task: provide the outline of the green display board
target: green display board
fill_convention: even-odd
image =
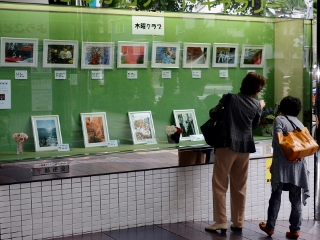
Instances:
[[[274,61],[275,23],[273,19],[261,19],[242,17],[234,17],[230,20],[206,15],[202,18],[197,15],[171,14],[160,16],[164,18],[164,34],[160,36],[156,35],[140,35],[132,34],[132,12],[128,11],[124,14],[93,9],[88,12],[73,11],[67,12],[28,10],[0,10],[0,36],[11,38],[29,38],[38,39],[38,56],[37,67],[0,67],[0,80],[11,80],[12,104],[10,109],[0,109],[1,126],[0,131],[0,152],[15,152],[15,143],[11,137],[14,132],[26,132],[30,137],[24,145],[26,151],[35,151],[31,118],[33,116],[59,115],[62,141],[69,144],[71,148],[84,148],[84,141],[80,113],[105,112],[110,140],[119,140],[122,146],[133,145],[128,112],[139,111],[151,111],[155,128],[156,138],[159,143],[167,142],[165,126],[175,124],[172,110],[194,109],[199,128],[207,119],[209,109],[216,105],[223,94],[229,92],[238,93],[242,79],[250,69],[266,76],[267,86],[258,98],[264,98],[270,108],[274,106]],[[92,69],[81,69],[82,42],[103,42],[114,43],[114,58],[113,69],[102,69],[103,78],[99,80],[92,79]],[[58,68],[44,67],[43,62],[44,39],[52,40],[77,41],[79,57],[75,68],[58,67]],[[117,68],[118,41],[144,42],[148,44],[148,62],[146,68]],[[177,54],[181,56],[177,68],[151,68],[153,42],[180,43],[181,49]],[[182,68],[184,43],[210,43],[210,60],[208,68]],[[212,52],[215,43],[238,44],[238,64],[234,67],[212,67]],[[246,44],[265,47],[265,65],[260,68],[240,68],[242,46]],[[26,70],[28,79],[15,79],[16,70]],[[66,73],[66,79],[57,79],[56,70]],[[128,79],[128,71],[136,71],[137,79]],[[194,78],[192,74],[195,69],[201,74],[201,78]],[[171,78],[163,78],[163,71],[170,71]],[[296,20],[300,23],[304,20]]]

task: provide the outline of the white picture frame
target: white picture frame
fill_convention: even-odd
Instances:
[[[107,121],[106,113],[104,112],[96,112],[92,113],[82,113],[80,114],[81,118],[84,141],[85,148],[90,147],[107,146],[107,142],[109,141],[109,135]]]
[[[81,69],[113,69],[114,67],[114,43],[112,42],[82,42],[81,61]]]
[[[147,68],[148,66],[148,42],[137,42],[123,41],[119,41],[118,43],[117,60],[117,68]]]
[[[182,110],[173,110],[173,112],[175,123],[176,126],[182,129],[182,132],[180,137],[180,141],[191,140],[190,134],[191,135],[195,135],[199,134],[199,130],[195,113],[195,109],[186,109]]]
[[[212,67],[216,68],[217,67],[221,67],[234,68],[238,66],[239,60],[239,44],[221,43],[214,43],[213,46],[212,63]]]
[[[156,138],[153,120],[151,111],[139,111],[135,112],[128,112],[128,114],[130,125],[132,135],[133,143],[136,144],[145,144],[147,143],[147,139],[154,139]]]
[[[1,37],[1,48],[0,52],[1,54],[0,66],[9,67],[38,67],[38,39],[28,38],[15,38]]]
[[[62,140],[60,127],[59,116],[57,115],[45,115],[43,116],[31,116],[35,149],[36,152],[41,151],[51,151],[58,150],[58,144],[62,144]]]
[[[78,41],[64,40],[54,40],[44,39],[43,44],[43,68],[77,68],[78,66]]]
[[[179,68],[180,64],[180,43],[168,42],[153,42],[152,47],[152,51],[151,68]]]
[[[183,52],[183,56],[182,67],[185,68],[209,68],[211,49],[211,44],[209,43],[184,43]]]
[[[242,48],[241,57],[240,68],[263,68],[265,63],[265,47],[262,45],[243,45]]]

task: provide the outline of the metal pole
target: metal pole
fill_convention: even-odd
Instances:
[[[320,61],[320,54],[319,56],[318,51],[320,48],[320,40],[319,42],[317,38],[316,45],[316,91],[315,108],[316,122],[315,137],[317,141],[318,144],[320,144],[320,127],[319,123],[320,117],[320,72],[320,65],[319,67]],[[314,198],[315,214],[315,220],[320,220],[320,179],[319,158],[320,150],[318,150],[314,156],[314,170],[315,168],[314,176],[314,180],[315,194]],[[320,31],[318,21],[316,20],[316,27],[317,35]],[[319,4],[317,4],[317,12],[319,12]]]

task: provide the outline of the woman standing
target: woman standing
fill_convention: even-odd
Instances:
[[[232,223],[231,228],[234,231],[241,231],[244,224],[244,216],[246,196],[246,183],[248,175],[249,158],[249,154],[256,151],[251,129],[258,126],[262,110],[265,105],[264,100],[259,101],[255,99],[265,85],[265,81],[264,77],[254,72],[249,72],[242,81],[240,92],[232,95],[228,106],[226,106],[224,113],[222,131],[220,138],[219,145],[215,150],[215,155],[213,167],[212,185],[213,195],[214,218],[215,224],[206,227],[205,229],[211,231],[221,230],[223,232],[227,231],[226,201],[226,194],[228,187],[230,176],[230,185],[231,219]],[[224,95],[217,106],[209,111],[213,113],[222,106],[226,95]]]
[[[303,124],[297,119],[297,115],[301,112],[301,101],[297,98],[287,96],[281,100],[279,108],[280,116],[276,117],[274,124],[274,130],[272,146],[273,146],[273,156],[272,165],[270,169],[271,175],[271,179],[272,193],[269,201],[268,214],[268,219],[266,223],[262,222],[259,225],[260,229],[270,236],[274,233],[275,225],[280,208],[282,191],[289,191],[289,199],[291,203],[291,211],[289,219],[290,225],[289,227],[290,231],[286,233],[286,237],[290,239],[296,239],[301,235],[299,234],[301,223],[301,193],[303,189],[303,197],[302,201],[305,206],[306,204],[306,200],[309,196],[309,188],[307,164],[305,159],[299,159],[295,162],[289,162],[283,153],[278,141],[276,133],[281,133],[293,131],[293,127],[289,121],[290,120],[298,127],[303,127]]]

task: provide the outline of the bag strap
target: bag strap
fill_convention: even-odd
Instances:
[[[286,118],[291,124],[295,131],[296,130],[300,132],[301,132],[301,129],[292,121],[285,115]]]

